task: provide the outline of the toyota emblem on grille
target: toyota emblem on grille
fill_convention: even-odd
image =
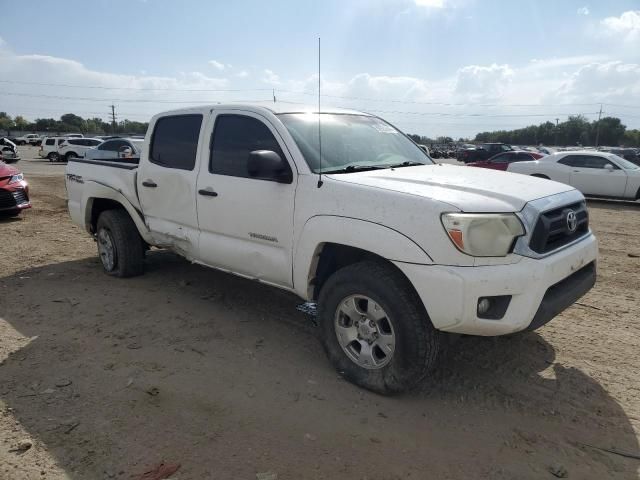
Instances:
[[[568,231],[571,233],[575,232],[577,228],[577,217],[575,211],[571,210],[570,209],[567,213],[566,218],[566,223]]]

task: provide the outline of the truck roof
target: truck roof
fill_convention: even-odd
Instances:
[[[154,116],[163,116],[170,113],[173,114],[204,113],[209,112],[214,109],[239,110],[252,111],[256,113],[264,113],[269,112],[274,114],[295,113],[318,113],[317,105],[285,103],[285,102],[238,103],[221,103],[171,110],[160,113]],[[353,110],[331,107],[327,107],[321,106],[321,113],[350,114],[371,116],[373,115],[364,112]]]

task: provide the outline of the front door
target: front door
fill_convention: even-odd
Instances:
[[[170,247],[188,257],[192,257],[197,252],[198,230],[195,189],[197,177],[196,161],[200,134],[203,118],[202,114],[185,114],[160,117],[153,126],[153,133],[145,161],[141,162],[137,174],[138,194],[148,227],[159,245]]]
[[[573,163],[570,184],[586,195],[620,197],[624,195],[627,180],[627,176],[625,172],[606,158],[592,155],[579,155],[579,161]],[[611,165],[613,169],[606,168],[606,165]]]
[[[278,133],[266,118],[258,114],[236,110],[216,112],[214,120],[208,128],[207,138],[211,139],[207,158],[207,152],[202,152],[197,187],[197,202],[200,233],[200,257],[206,264],[282,286],[292,287],[292,248],[294,201],[296,183],[295,166]],[[250,177],[247,164],[250,152],[257,150],[272,150],[285,159],[294,174],[291,183],[279,183],[275,181]]]

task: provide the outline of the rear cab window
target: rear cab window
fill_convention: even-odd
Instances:
[[[182,115],[166,116],[157,120],[153,131],[150,148],[149,159],[152,163],[168,168],[187,170],[193,170],[195,165],[198,141],[203,118],[202,114],[186,114]]]

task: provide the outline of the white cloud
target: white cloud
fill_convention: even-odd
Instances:
[[[14,115],[21,114],[28,118],[45,117],[56,117],[64,113],[73,112],[85,117],[90,116],[106,117],[108,104],[115,103],[118,111],[124,113],[119,117],[134,120],[147,121],[151,115],[160,111],[191,105],[190,101],[216,101],[224,98],[225,92],[209,92],[201,90],[221,90],[228,89],[229,81],[225,78],[212,77],[200,72],[183,72],[175,76],[157,76],[144,74],[119,74],[93,70],[74,60],[44,55],[16,55],[6,45],[0,45],[0,61],[3,79],[9,79],[13,83],[1,83],[0,100],[4,109]],[[50,86],[31,85],[35,82],[51,84]],[[56,85],[74,85],[73,89]],[[189,92],[183,90],[200,90]]]
[[[583,6],[583,7],[577,9],[577,13],[578,15],[587,16],[590,14],[590,11],[588,7],[587,6]]]
[[[640,103],[640,64],[625,63],[618,61],[612,61],[603,63],[592,63],[581,67],[567,78],[558,89],[554,96],[564,99],[565,102],[578,101],[607,102],[633,105]]]
[[[224,71],[225,69],[225,65],[222,63],[215,60],[210,60],[209,59],[208,64],[221,71]]]
[[[280,85],[280,77],[271,70],[267,69],[263,70],[264,76],[262,80],[265,83],[272,85]]]
[[[507,65],[501,65],[493,64],[489,66],[472,65],[466,66],[458,70],[455,85],[455,93],[471,101],[478,101],[493,100],[501,98],[504,94],[506,89],[513,79],[514,71]]]
[[[416,5],[421,7],[438,8],[443,8],[445,3],[444,0],[414,0],[414,1]]]
[[[600,55],[540,58],[519,65],[507,64],[472,65],[462,66],[454,74],[441,78],[425,78],[403,75],[377,75],[365,72],[343,78],[322,77],[323,105],[350,108],[376,113],[407,131],[431,135],[467,136],[489,129],[512,128],[541,122],[549,118],[564,118],[566,114],[593,113],[598,107],[565,105],[571,103],[612,103],[626,105],[640,105],[640,63],[619,62]],[[38,117],[58,117],[64,113],[73,112],[85,117],[94,116],[107,117],[109,104],[115,103],[119,117],[143,121],[160,111],[208,102],[269,98],[272,92],[226,92],[217,90],[264,87],[265,83],[275,88],[278,100],[315,104],[318,78],[315,74],[300,78],[287,78],[267,69],[249,77],[249,71],[225,69],[226,78],[213,77],[201,72],[186,72],[168,76],[141,74],[119,74],[93,70],[74,60],[42,55],[17,55],[0,42],[1,77],[17,83],[0,83],[0,100],[3,109],[11,115],[24,115],[30,119]],[[624,117],[624,110],[604,106],[607,113],[618,114],[630,128],[640,127],[638,117]],[[74,85],[78,88],[30,85],[31,82]],[[49,97],[34,97],[6,94],[12,92]],[[547,116],[515,117],[500,117],[515,114]],[[525,106],[531,104],[544,104],[537,107]]]
[[[603,28],[605,33],[612,36],[623,37],[628,42],[634,42],[640,39],[640,10],[634,11],[627,11],[623,13],[618,17],[608,17],[602,20],[600,23]]]

